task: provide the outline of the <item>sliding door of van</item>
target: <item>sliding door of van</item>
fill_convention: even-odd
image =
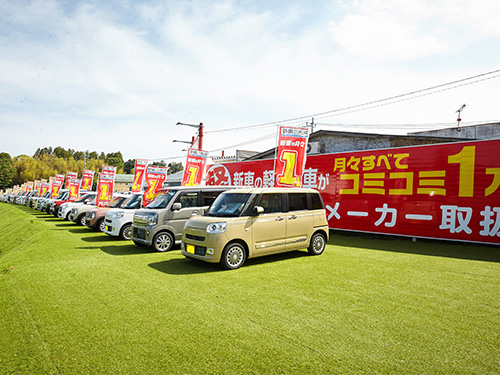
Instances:
[[[269,254],[276,252],[283,251],[285,247],[286,225],[285,215],[283,212],[283,194],[279,193],[263,193],[256,205],[264,207],[264,212],[258,216],[252,217],[253,242],[254,246],[253,253],[255,256]]]
[[[286,246],[287,250],[299,249],[304,248],[309,246],[309,239],[311,235],[311,231],[313,230],[313,212],[308,209],[308,194],[305,192],[291,192],[287,194],[288,198],[288,211],[286,214],[287,229],[286,230]]]

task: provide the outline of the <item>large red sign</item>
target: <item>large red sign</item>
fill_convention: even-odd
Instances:
[[[330,154],[308,156],[303,176],[303,187],[314,188],[321,192],[327,211],[330,228],[337,229],[430,238],[500,244],[500,140],[455,143]],[[207,172],[207,185],[243,185],[260,187],[273,186],[274,160],[266,160],[212,165]]]
[[[131,192],[140,192],[142,188],[143,180],[146,167],[148,163],[148,159],[136,159],[135,166],[135,170],[134,181],[131,190]]]
[[[278,142],[277,155],[275,162],[275,169],[274,173],[276,177],[275,187],[302,187],[302,179],[306,158],[306,151],[309,132],[309,128],[301,128],[284,126],[280,126]]]
[[[146,189],[143,196],[143,206],[146,206],[153,201],[157,194],[156,193],[162,188],[164,180],[166,180],[168,167],[148,166],[146,171],[145,178],[147,185]]]

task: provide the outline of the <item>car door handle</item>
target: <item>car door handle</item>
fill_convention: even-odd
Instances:
[[[290,220],[294,220],[297,219],[297,216],[294,215],[289,217]]]
[[[274,220],[277,221],[281,221],[285,219],[282,217],[278,217]]]

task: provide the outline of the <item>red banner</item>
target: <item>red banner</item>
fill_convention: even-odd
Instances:
[[[72,172],[68,171],[66,174],[66,179],[65,188],[69,190],[70,182],[72,179],[76,179],[78,175],[76,172]]]
[[[145,174],[145,178],[147,185],[146,189],[143,196],[143,207],[147,206],[156,197],[156,193],[161,189],[165,180],[166,180],[168,167],[164,167],[148,166]]]
[[[302,177],[306,160],[306,153],[309,130],[308,128],[303,128],[280,126],[279,131],[278,146],[274,174],[276,178],[275,186],[280,187],[302,187]]]
[[[46,192],[50,190],[51,186],[50,183],[45,180],[41,180],[39,196],[40,197],[46,193]]]
[[[64,175],[60,174],[57,174],[55,178],[52,178],[51,187],[51,192],[50,197],[51,199],[55,199],[59,194],[64,182]]]
[[[136,159],[135,165],[135,169],[134,180],[131,190],[133,193],[141,191],[144,177],[145,170],[148,163],[148,159]]]
[[[25,192],[26,194],[30,192],[32,189],[33,191],[33,186],[34,182],[27,182],[25,188],[26,188]]]
[[[327,211],[330,228],[337,229],[418,237],[500,244],[500,140],[467,142],[331,154],[313,155],[308,157],[303,176],[303,187],[314,188],[321,192]],[[212,165],[207,172],[207,185],[225,185],[272,186],[273,159]]]
[[[95,171],[86,169],[84,169],[80,187],[81,190],[90,191],[92,188]]]
[[[70,181],[69,188],[69,196],[68,200],[69,202],[73,202],[76,201],[79,196],[79,193],[81,181],[80,179],[73,179]]]
[[[187,157],[186,166],[184,172],[182,183],[183,186],[191,186],[200,185],[201,183],[205,167],[206,161],[208,157],[208,152],[206,151],[189,148]]]
[[[96,207],[104,207],[108,206],[111,201],[113,196],[114,184],[115,175],[116,167],[103,165],[103,172],[99,174],[97,190],[96,201]]]

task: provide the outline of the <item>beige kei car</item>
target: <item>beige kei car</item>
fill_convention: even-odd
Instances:
[[[325,209],[321,196],[316,190],[300,188],[289,189],[275,188],[250,188],[226,191],[217,198],[203,216],[194,216],[187,221],[183,233],[181,251],[184,256],[212,263],[219,262],[225,269],[236,269],[243,265],[246,259],[272,254],[307,248],[310,254],[318,255],[323,252],[329,237],[329,232]]]

